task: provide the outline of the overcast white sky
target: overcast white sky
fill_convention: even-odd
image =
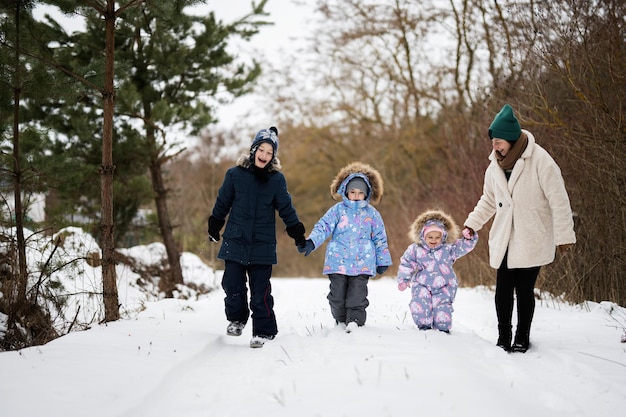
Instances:
[[[258,60],[264,57],[275,62],[280,62],[281,57],[298,55],[305,44],[305,39],[312,29],[311,19],[315,2],[300,0],[268,0],[265,9],[269,14],[267,20],[274,23],[261,28],[259,33],[246,44],[236,43],[231,46],[237,48],[237,55],[253,55]],[[258,103],[259,95],[252,94],[238,99],[232,104],[221,108],[217,115],[220,120],[218,126],[229,129],[237,126],[244,117],[248,123],[258,123],[264,127],[264,123],[271,123],[271,115],[265,115],[259,107],[251,114],[246,114]],[[195,7],[199,10],[212,10],[218,18],[227,23],[242,17],[251,10],[251,0],[230,0],[228,1],[209,1],[206,5]]]

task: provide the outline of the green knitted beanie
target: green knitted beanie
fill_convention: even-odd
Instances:
[[[509,104],[505,104],[500,111],[495,117],[489,128],[489,135],[490,139],[503,139],[512,142],[516,141],[521,136],[521,128],[519,123],[513,112],[513,108]]]

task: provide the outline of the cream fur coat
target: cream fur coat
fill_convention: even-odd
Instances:
[[[499,268],[508,249],[508,268],[525,268],[546,265],[554,261],[556,246],[575,243],[576,239],[573,224],[573,218],[569,200],[560,169],[548,152],[536,143],[534,137],[530,132],[523,130],[528,136],[528,146],[516,163],[508,182],[503,171],[498,164],[493,150],[489,157],[491,162],[485,173],[483,192],[482,196],[463,224],[478,232],[494,216],[494,220],[491,227],[488,240],[490,266],[495,269]]]

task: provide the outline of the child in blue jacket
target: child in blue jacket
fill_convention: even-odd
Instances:
[[[409,305],[413,320],[420,330],[436,329],[444,332],[449,333],[452,322],[453,303],[458,287],[458,282],[453,267],[454,262],[474,249],[479,238],[476,233],[471,235],[464,229],[463,237],[459,238],[459,228],[451,216],[441,211],[433,210],[428,210],[419,215],[410,228],[409,237],[413,242],[406,250],[401,259],[397,275],[398,287],[401,291],[411,288],[411,300]]]
[[[377,274],[383,274],[392,263],[382,216],[370,203],[378,203],[382,197],[383,191],[382,177],[376,169],[362,162],[353,162],[341,169],[331,184],[330,188],[333,199],[341,201],[331,207],[315,225],[304,246],[298,249],[307,256],[327,239],[332,238],[327,246],[323,272],[330,278],[330,291],[327,297],[334,318],[337,324],[346,326],[346,331],[350,332],[366,323],[366,309],[369,304],[367,283],[369,279]]]

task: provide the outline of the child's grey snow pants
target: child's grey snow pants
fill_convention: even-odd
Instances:
[[[327,297],[329,302],[332,315],[338,323],[345,323],[356,322],[358,326],[364,326],[366,319],[366,309],[370,303],[367,298],[368,292],[367,284],[369,279],[369,275],[349,276],[338,274],[329,274],[330,284],[330,291]]]

